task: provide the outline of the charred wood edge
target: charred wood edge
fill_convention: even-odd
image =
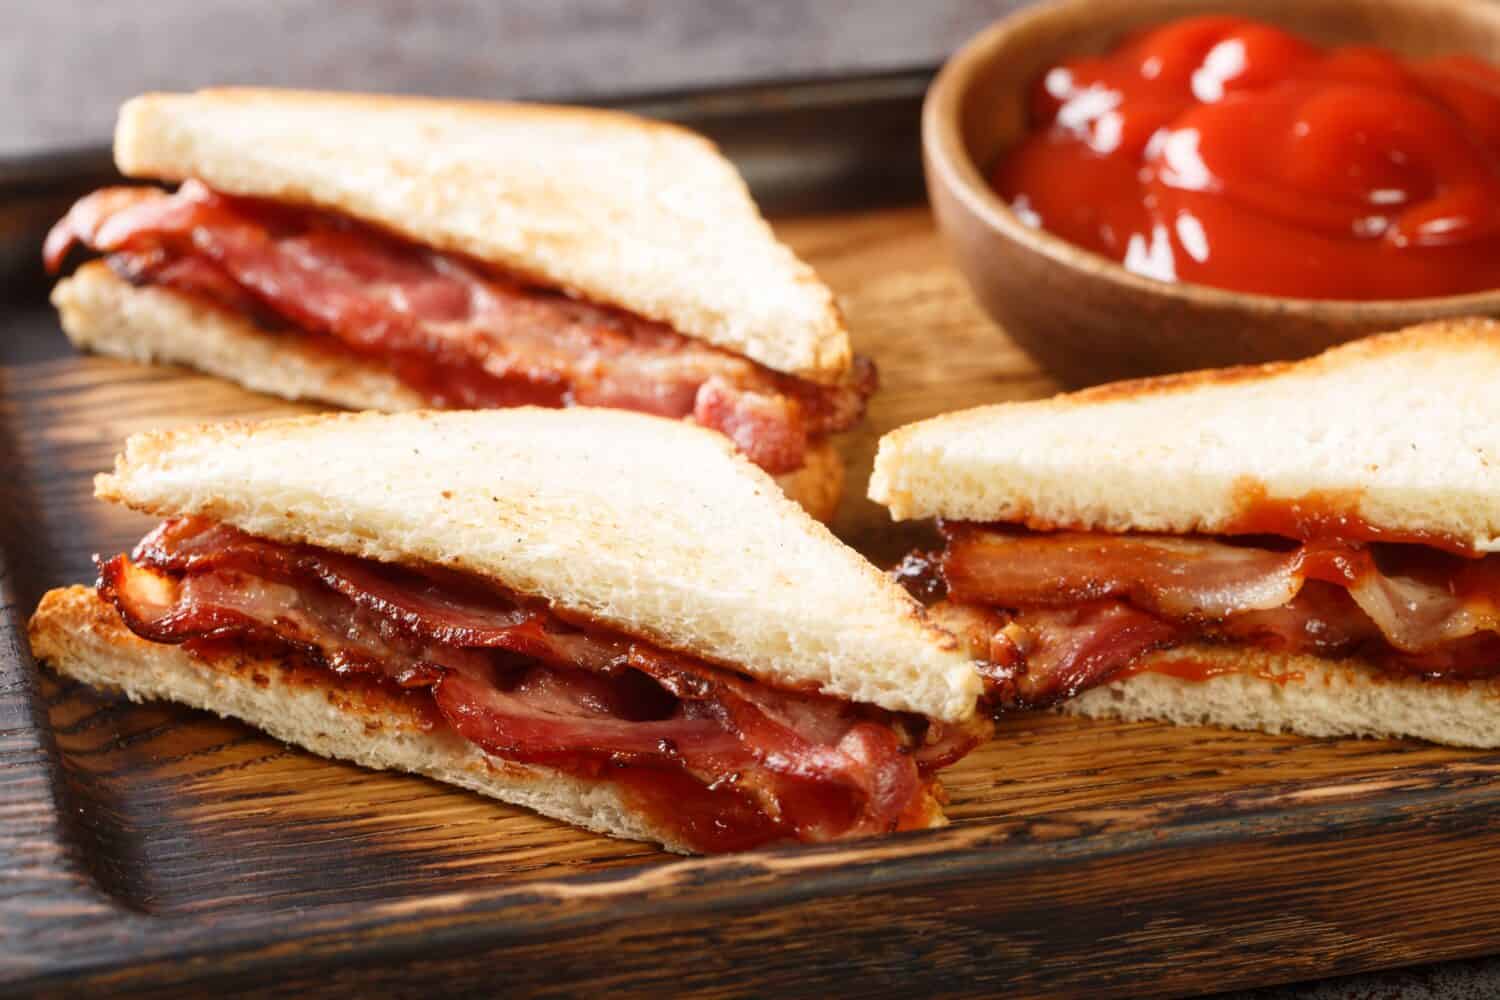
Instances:
[[[814,79],[743,85],[698,92],[657,93],[601,100],[582,98],[578,102],[634,112],[694,128],[716,142],[741,171],[763,210],[772,213],[845,210],[919,200],[924,192],[920,159],[920,106],[935,69],[923,67],[850,78]],[[42,236],[73,199],[93,188],[120,181],[109,148],[98,145],[0,161],[0,265],[0,298],[33,298],[49,284],[41,271],[39,248]]]

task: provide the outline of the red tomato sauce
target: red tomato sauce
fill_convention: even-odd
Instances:
[[[1129,36],[1109,55],[1068,60],[1043,73],[1031,94],[1032,133],[993,170],[992,184],[1024,221],[1119,262],[1140,275],[1240,291],[1315,299],[1402,299],[1465,293],[1500,287],[1500,69],[1466,55],[1406,61],[1390,51],[1368,46],[1319,47],[1273,26],[1240,17],[1205,16],[1184,19]]]

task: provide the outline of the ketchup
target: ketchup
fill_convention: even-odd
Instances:
[[[1046,71],[1030,95],[1034,131],[996,168],[991,182],[1022,219],[1153,279],[1194,282],[1231,290],[1315,299],[1401,299],[1464,293],[1500,287],[1500,69],[1465,55],[1406,62],[1387,50],[1359,45],[1324,49],[1279,29],[1242,17],[1205,16],[1183,19],[1130,36],[1107,57],[1071,59]]]

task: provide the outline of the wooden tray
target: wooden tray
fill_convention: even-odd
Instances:
[[[76,355],[61,337],[35,269],[35,226],[108,169],[95,155],[0,170],[0,233],[11,232],[0,348],[0,865],[0,992],[248,992],[260,995],[521,993],[946,994],[1166,996],[1500,951],[1500,756],[1373,741],[1334,742],[1036,716],[1007,720],[995,741],[949,772],[951,828],[846,845],[685,860],[586,834],[419,778],[365,771],[299,753],[239,725],[169,705],[134,706],[37,672],[25,648],[24,620],[45,588],[93,578],[90,554],[128,547],[149,522],[90,499],[90,481],[129,432],[167,424],[296,410],[205,377]],[[877,560],[899,555],[922,529],[895,529],[860,495],[877,435],[918,417],[980,402],[1041,395],[1052,387],[970,301],[920,202],[915,116],[925,74],[770,88],[653,103],[650,111],[692,122],[717,136],[779,217],[779,230],[841,293],[859,348],[877,358],[884,382],[864,429],[847,443],[851,488],[836,528]]]

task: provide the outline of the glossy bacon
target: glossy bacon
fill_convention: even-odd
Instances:
[[[1034,533],[970,524],[950,524],[940,565],[948,599],[958,607],[1004,609],[1007,614],[948,612],[979,657],[988,661],[992,695],[1006,705],[1037,705],[1064,698],[1113,676],[1152,649],[1189,640],[1234,641],[1293,652],[1329,656],[1358,655],[1389,672],[1465,678],[1500,675],[1500,557],[1470,559],[1420,546],[1322,540],[1303,543],[1242,544],[1216,539],[1065,532]],[[918,559],[905,566],[907,575],[920,580],[926,561]]]
[[[1013,613],[943,601],[928,609],[934,620],[954,634],[975,659],[986,682],[986,700],[995,708],[1010,710],[1047,707],[1110,680],[1150,651],[1170,644],[1181,635],[1173,626],[1117,600],[1101,599],[1066,608],[1027,609]]]
[[[1239,612],[1278,607],[1296,596],[1303,579],[1296,555],[1194,539],[1070,532],[1022,534],[965,525],[948,527],[949,543],[941,563],[949,594],[957,601],[992,605],[1065,607],[1106,597],[1120,597],[1144,609],[1175,619],[1219,619]]]
[[[175,195],[151,188],[105,188],[79,201],[48,235],[43,256],[49,268],[58,270],[71,247],[80,243],[107,255],[116,272],[136,283],[167,286],[317,336],[386,366],[437,407],[485,408],[519,405],[614,407],[694,420],[727,434],[749,458],[775,474],[801,467],[809,440],[847,428],[859,419],[874,384],[873,367],[862,359],[844,385],[822,386],[780,374],[643,318],[523,284],[455,255],[418,247],[332,214],[221,195],[189,180]]]
[[[1116,597],[1170,621],[1211,626],[1234,622],[1237,616],[1295,606],[1310,581],[1341,587],[1393,648],[1414,655],[1481,632],[1500,632],[1500,558],[1469,559],[1412,547],[1312,541],[1288,550],[1267,549],[1211,539],[1072,533],[1027,534],[970,526],[953,526],[942,565],[949,592],[956,601],[1008,607],[1065,606],[1103,597]],[[1333,601],[1325,591],[1317,603],[1325,610]]]
[[[117,557],[102,566],[100,590],[137,634],[156,642],[224,641],[276,642],[336,671],[382,677],[409,689],[426,687],[446,723],[491,754],[596,778],[628,768],[635,788],[663,769],[688,775],[704,790],[696,813],[712,808],[739,815],[752,805],[767,836],[822,840],[923,825],[934,807],[928,774],[967,752],[985,735],[983,727],[945,727],[817,695],[776,690],[726,670],[602,629],[565,621],[552,612],[452,573],[400,569],[322,550],[271,543],[210,522],[187,519],[165,523],[140,543],[131,558]],[[749,846],[758,836],[746,830],[717,845]]]

